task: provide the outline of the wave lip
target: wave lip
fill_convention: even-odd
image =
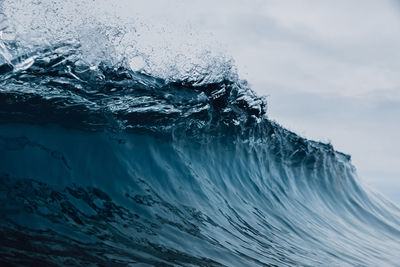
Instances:
[[[79,119],[93,125],[110,123],[110,119],[116,124],[125,128],[145,127],[150,128],[163,128],[189,121],[196,125],[215,123],[222,119],[224,124],[238,124],[252,119],[259,122],[266,116],[266,100],[257,96],[248,86],[245,81],[233,80],[224,80],[220,82],[202,85],[185,81],[168,81],[119,67],[115,68],[103,64],[93,68],[81,62],[80,57],[74,46],[66,45],[31,55],[26,59],[18,59],[14,61],[30,62],[23,68],[14,65],[2,64],[2,96],[1,101],[3,112],[8,117],[7,110],[19,111],[13,113],[20,117],[12,120],[23,120],[28,117],[31,121],[35,115],[38,120],[47,120],[52,122],[65,121],[65,115],[71,116],[87,116],[92,118]],[[52,116],[45,118],[40,115],[51,109]]]

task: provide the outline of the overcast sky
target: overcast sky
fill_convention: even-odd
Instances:
[[[189,24],[195,33],[210,32],[212,36],[207,41],[215,41],[221,44],[235,60],[241,76],[249,81],[255,91],[268,96],[269,116],[284,126],[307,138],[324,141],[330,141],[336,149],[352,155],[352,160],[358,171],[361,181],[400,203],[400,17],[399,4],[394,1],[342,0],[323,1],[315,0],[289,1],[275,0],[253,1],[177,1],[173,3],[160,1],[149,10],[149,3],[135,4],[134,10],[139,13],[148,13],[155,20],[164,20],[171,24]]]

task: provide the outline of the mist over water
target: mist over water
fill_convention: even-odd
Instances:
[[[172,38],[177,33],[118,12],[99,1],[88,4],[51,1],[2,1],[0,55],[0,230],[0,263],[20,265],[133,265],[142,263],[157,266],[283,266],[291,265],[312,266],[394,266],[399,262],[400,236],[400,211],[397,206],[361,186],[349,155],[335,151],[332,145],[308,140],[293,133],[268,118],[266,99],[257,95],[238,75],[232,59],[198,39]]]

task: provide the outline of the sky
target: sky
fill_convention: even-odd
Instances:
[[[394,1],[345,0],[323,1],[313,0],[291,1],[274,0],[232,1],[201,1],[177,1],[173,4],[160,1],[151,10],[147,2],[137,3],[133,9],[140,14],[147,13],[150,19],[162,21],[170,25],[186,25],[196,34],[211,33],[205,42],[216,42],[234,58],[241,78],[247,79],[258,94],[267,96],[269,107],[269,117],[291,130],[305,137],[319,141],[330,142],[338,150],[352,155],[352,162],[356,167],[361,183],[382,193],[392,200],[400,203],[400,120],[400,5]]]

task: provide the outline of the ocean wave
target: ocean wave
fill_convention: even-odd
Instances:
[[[25,5],[4,0],[2,24],[3,39],[0,43],[0,204],[2,216],[0,220],[0,263],[21,265],[127,265],[144,264],[158,266],[357,266],[396,265],[399,259],[400,211],[398,207],[362,186],[348,155],[335,151],[332,145],[308,140],[293,133],[268,118],[266,98],[257,95],[244,80],[239,79],[231,60],[212,56],[203,49],[197,61],[175,53],[171,62],[159,61],[143,52],[138,60],[136,47],[132,56],[124,50],[132,41],[116,44],[116,32],[124,30],[123,36],[132,32],[123,27],[107,25],[104,18],[86,20],[92,39],[79,36],[81,21],[76,21],[75,10],[81,17],[84,3],[54,14],[56,8],[67,7],[60,2],[43,9],[47,2],[27,1]],[[45,40],[32,40],[32,28],[39,28]],[[40,29],[47,20],[55,24]],[[13,23],[5,21],[12,15],[17,18]],[[33,15],[24,20],[28,11]],[[92,51],[96,42],[101,44]]]

